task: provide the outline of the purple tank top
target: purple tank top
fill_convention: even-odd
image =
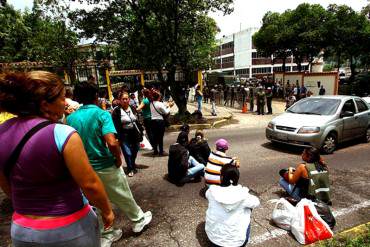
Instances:
[[[82,195],[78,186],[74,181],[66,166],[61,152],[58,150],[54,136],[54,129],[56,124],[52,124],[39,131],[30,138],[23,148],[18,159],[12,170],[9,178],[12,192],[13,207],[17,213],[24,214],[46,216],[52,216],[67,215],[75,212],[83,207]],[[0,125],[0,170],[3,170],[5,163],[15,148],[27,131],[45,119],[39,118],[13,118]]]

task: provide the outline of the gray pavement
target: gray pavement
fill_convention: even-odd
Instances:
[[[202,109],[203,117],[207,119],[217,120],[226,119],[228,120],[227,123],[223,124],[221,128],[240,128],[238,127],[247,128],[256,128],[265,127],[271,119],[285,111],[285,102],[276,100],[272,101],[273,115],[257,115],[256,112],[249,112],[249,104],[247,105],[248,111],[247,113],[242,113],[242,109],[238,108],[226,107],[218,105],[216,106],[217,112],[217,116],[212,116],[211,111],[211,104],[207,103],[203,103]],[[194,102],[189,102],[187,106],[188,111],[192,113],[197,109],[197,104]],[[177,111],[177,107],[175,106],[171,108],[171,114],[175,114]],[[254,108],[256,111],[256,106]]]
[[[265,139],[264,128],[273,117],[283,112],[285,106],[283,102],[273,101],[274,114],[261,116],[251,113],[241,113],[241,109],[235,109],[227,107],[218,107],[218,117],[225,117],[231,113],[233,117],[227,125],[217,128],[206,130],[205,134],[212,149],[216,140],[222,137],[230,141],[229,155],[238,156],[241,161],[241,174],[240,183],[247,186],[257,194],[261,201],[261,206],[254,210],[252,218],[252,231],[251,246],[300,246],[291,235],[273,225],[270,221],[271,215],[274,205],[268,200],[278,198],[282,195],[282,191],[277,182],[279,178],[278,173],[279,169],[289,166],[294,166],[302,160],[300,156],[302,149],[289,147],[285,145],[273,145]],[[114,247],[129,246],[148,246],[179,247],[198,246],[205,247],[210,246],[204,230],[205,214],[208,204],[201,194],[204,183],[190,183],[182,187],[178,187],[168,182],[163,178],[167,171],[167,157],[152,157],[148,151],[140,151],[137,161],[141,169],[134,177],[128,178],[131,189],[139,205],[145,210],[151,210],[153,214],[153,220],[149,227],[141,234],[137,235],[132,232],[128,220],[120,211],[115,208],[116,216],[116,226],[123,228],[123,238],[112,246]],[[369,149],[370,145],[358,142],[352,142],[342,146],[332,155],[325,155],[324,159],[329,164],[333,191],[333,209],[337,216],[336,232],[370,221],[370,184]],[[9,230],[10,215],[1,211],[0,232],[0,246],[7,246],[9,242]],[[175,142],[178,132],[166,132],[164,142],[165,149],[168,150],[169,145]],[[209,104],[204,104],[204,117],[211,117]],[[195,103],[189,103],[188,108],[191,113],[195,109]],[[4,196],[0,191],[0,201]],[[195,135],[193,129],[189,136]]]

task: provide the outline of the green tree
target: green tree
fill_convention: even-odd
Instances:
[[[307,3],[303,3],[298,6],[295,10],[291,11],[288,18],[287,24],[290,28],[290,31],[286,38],[289,42],[289,48],[292,52],[297,63],[298,71],[301,71],[301,64],[305,59],[311,64],[314,59],[319,53],[324,46],[325,37],[324,32],[325,30],[322,24],[328,19],[325,9],[321,5],[317,4],[311,5]]]
[[[291,51],[289,49],[289,40],[286,38],[289,34],[289,28],[287,25],[287,16],[291,12],[287,11],[282,14],[271,12],[267,12],[264,16],[262,20],[262,26],[258,32],[253,35],[253,42],[258,51],[266,56],[274,55],[274,61],[272,61],[274,64],[276,59],[282,59],[283,62],[282,67],[283,71],[286,71],[286,62],[287,58],[291,55]]]
[[[331,53],[336,55],[338,63],[337,62],[338,69],[340,66],[340,58],[343,56],[349,60],[351,71],[351,77],[353,78],[356,73],[356,65],[357,61],[365,49],[369,39],[368,26],[368,22],[365,16],[355,12],[353,9],[345,5],[334,5],[336,4],[328,6],[329,17],[326,23],[327,34],[326,36],[328,49]]]
[[[14,10],[13,6],[7,5],[0,9],[0,23],[3,23],[0,27],[0,62],[36,61],[41,62],[48,62],[56,67],[60,67],[66,70],[72,81],[75,81],[74,65],[78,57],[76,46],[78,42],[77,34],[68,27],[63,19],[53,17],[45,15],[38,2],[34,0],[34,5],[32,11],[25,11],[24,13]]]
[[[6,4],[5,6],[0,8],[0,62],[15,62],[22,61],[27,59],[27,54],[26,50],[27,46],[27,41],[30,36],[30,29],[25,25],[23,16],[21,12],[16,10],[10,5]]]
[[[170,86],[172,96],[179,110],[179,115],[187,112],[185,98],[180,96],[180,86],[175,80],[175,71],[181,68],[188,77],[192,70],[206,68],[211,63],[211,54],[215,45],[216,24],[211,18],[207,16],[208,12],[214,10],[220,10],[227,14],[232,11],[231,4],[233,0],[165,0],[161,1],[151,0],[113,0],[103,8],[96,8],[89,12],[83,10],[69,14],[71,19],[84,37],[94,37],[98,40],[116,44],[118,48],[116,54],[125,68],[137,68],[158,71],[158,75],[164,86]],[[90,2],[103,4],[107,1],[87,1]],[[163,70],[167,70],[167,80],[163,75]]]

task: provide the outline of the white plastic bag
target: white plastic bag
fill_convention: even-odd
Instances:
[[[140,149],[146,150],[150,151],[153,150],[153,149],[150,143],[146,137],[147,136],[143,135],[143,140],[144,141],[140,142]]]
[[[313,243],[319,240],[322,240],[330,238],[334,235],[330,228],[324,220],[318,214],[313,202],[307,199],[302,199],[296,206],[297,213],[297,217],[294,218],[292,222],[291,229],[292,233],[300,244],[308,244]]]
[[[289,202],[285,199],[284,198],[280,198],[280,199],[275,202],[277,202],[274,209],[272,213],[272,221],[279,227],[285,230],[290,230],[291,228],[291,224],[293,219],[296,218],[297,212],[295,207]]]

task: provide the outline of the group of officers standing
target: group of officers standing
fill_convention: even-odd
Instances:
[[[252,112],[254,111],[256,105],[256,113],[259,115],[264,115],[266,111],[264,110],[267,106],[267,114],[272,114],[272,98],[278,96],[278,90],[276,86],[268,84],[263,81],[251,81],[243,85],[221,85],[205,86],[203,90],[203,101],[225,106],[242,108],[244,105],[249,103],[249,111]]]

